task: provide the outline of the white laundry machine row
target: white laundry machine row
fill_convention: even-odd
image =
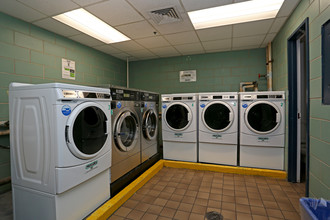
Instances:
[[[239,92],[240,100],[240,166],[275,169],[284,170],[284,154],[285,132],[285,93],[282,91],[268,91],[266,92]]]
[[[198,153],[197,152],[197,143],[198,130],[197,126],[198,120],[197,110],[198,100],[198,95],[193,93],[187,93],[183,94],[164,94],[161,96],[162,100],[162,126],[163,148],[163,155],[164,159],[184,161],[197,162]]]
[[[10,121],[11,165],[14,219],[82,219],[105,201],[110,198],[110,182],[109,169],[111,162],[111,127],[110,104],[111,97],[109,89],[105,89],[74,85],[54,83],[37,85],[12,83],[9,88],[9,103]]]
[[[237,165],[237,155],[238,133],[238,92],[220,92],[218,93],[199,93],[199,162],[211,163],[229,165]]]

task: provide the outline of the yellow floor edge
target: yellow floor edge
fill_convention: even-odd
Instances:
[[[167,160],[160,160],[146,171],[139,177],[121,191],[114,197],[109,200],[90,215],[86,220],[101,220],[106,219],[109,217],[124,203],[139,189],[147,182],[164,167],[181,168],[199,170],[219,172],[240,174],[247,175],[253,175],[278,178],[283,179],[287,178],[287,173],[284,171],[264,169],[252,168],[241,167],[227,166],[208,164],[188,162],[175,161]]]
[[[125,202],[139,189],[147,182],[157,173],[163,168],[163,161],[159,161],[151,167],[135,180],[115,196],[109,200],[90,215],[87,219],[88,220],[101,220],[106,219],[110,216]]]
[[[287,177],[287,173],[285,171],[275,170],[266,169],[250,168],[244,167],[226,166],[210,164],[197,163],[189,162],[174,161],[168,160],[163,160],[164,162],[164,167],[182,168],[200,170],[219,172],[227,173],[231,173],[247,175],[252,175],[270,177],[284,179]]]

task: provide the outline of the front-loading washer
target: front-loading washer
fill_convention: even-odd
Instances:
[[[110,197],[109,176],[109,169],[111,162],[111,121],[109,100],[111,100],[110,91],[106,89],[74,85],[55,83],[34,85],[28,84],[12,83],[9,88],[9,103],[11,127],[10,141],[11,145],[11,167],[14,219],[80,219],[86,216]]]
[[[239,93],[240,101],[240,165],[242,166],[264,168],[284,170],[284,154],[285,132],[285,91],[268,91],[266,92],[243,92]]]
[[[238,121],[238,92],[218,92],[216,93],[199,93],[199,162],[230,165],[237,165],[237,155]]]
[[[198,96],[193,93],[187,93],[183,94],[162,94],[162,127],[163,149],[163,155],[164,159],[167,159],[183,161],[197,162],[197,117],[197,100]]]
[[[140,115],[141,133],[141,161],[142,163],[150,158],[156,154],[158,150],[158,118],[159,98],[159,94],[151,92],[145,91],[141,91],[141,108],[142,110]]]
[[[140,165],[141,161],[140,155],[141,151],[140,146],[140,130],[141,128],[139,120],[139,113],[141,110],[140,95],[138,91],[130,89],[119,87],[115,87],[110,87],[112,98],[111,109],[112,113],[112,129],[113,133],[112,148],[112,164],[110,169],[111,171],[111,183],[116,181],[123,176],[128,173],[132,170]]]

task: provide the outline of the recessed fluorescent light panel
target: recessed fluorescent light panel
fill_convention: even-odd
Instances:
[[[53,17],[55,19],[82,32],[91,36],[107,44],[125,41],[130,40],[129,38],[107,24],[101,20],[85,10],[81,8],[75,10],[64,13]]]
[[[216,7],[194,11],[188,12],[188,14],[193,24],[195,29],[200,29],[221,26],[234,24],[254,21],[273,18],[276,16],[284,1],[285,0],[252,0],[248,1],[232,4]]]

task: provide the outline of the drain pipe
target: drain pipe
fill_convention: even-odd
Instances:
[[[267,46],[266,54],[266,58],[267,74],[266,76],[267,80],[267,87],[268,91],[272,91],[272,62],[273,62],[272,58],[271,43],[270,41]]]
[[[127,83],[126,87],[129,88],[129,58],[128,56],[126,62],[127,60]]]
[[[246,88],[254,88],[254,91],[258,91],[258,85],[257,81],[252,81],[254,82],[241,82],[240,85],[240,92],[245,92]]]

